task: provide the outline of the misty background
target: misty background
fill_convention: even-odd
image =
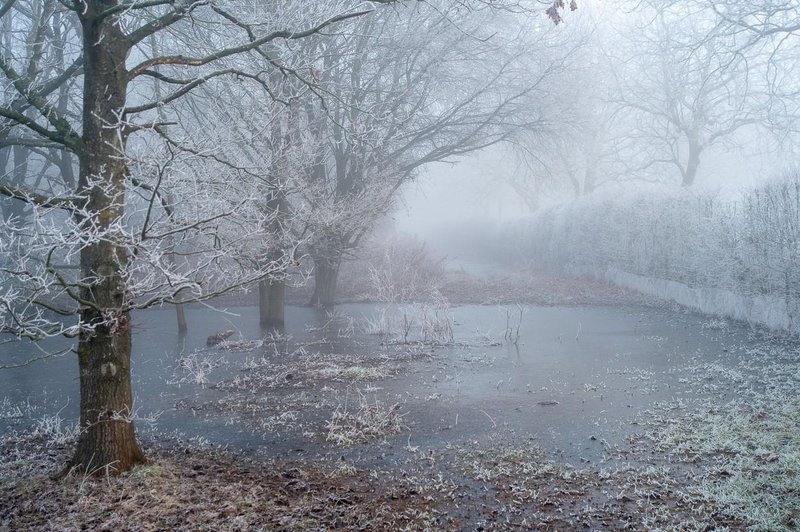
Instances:
[[[800,348],[800,4],[784,0],[0,0],[0,489],[0,529],[116,527],[128,523],[159,529],[236,527],[244,529],[713,529],[796,530],[800,504]]]

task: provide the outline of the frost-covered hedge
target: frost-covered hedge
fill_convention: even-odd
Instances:
[[[634,191],[611,190],[542,211],[520,222],[505,225],[501,242],[506,251],[513,250],[543,267],[602,276],[619,283],[705,311],[758,322],[773,327],[800,333],[800,174],[795,173],[727,200],[717,195],[652,186]]]

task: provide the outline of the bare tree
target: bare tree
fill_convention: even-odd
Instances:
[[[0,328],[2,332],[36,340],[57,334],[77,338],[81,396],[81,435],[69,468],[119,472],[145,460],[134,435],[130,370],[132,310],[175,301],[180,290],[190,289],[192,300],[203,299],[266,277],[284,265],[259,261],[251,250],[268,220],[253,202],[253,186],[246,173],[222,162],[215,168],[191,161],[191,153],[163,140],[163,127],[152,114],[214,79],[232,75],[264,85],[261,75],[238,68],[235,57],[261,51],[266,44],[281,40],[301,40],[343,20],[365,14],[343,2],[282,4],[280,10],[265,3],[262,13],[238,2],[81,0],[63,3],[52,0],[6,0],[0,7],[0,16],[19,38],[6,40],[0,58],[5,98],[0,110],[3,145],[68,152],[80,162],[76,186],[42,187],[27,178],[24,184],[2,177],[0,194],[26,202],[32,211],[30,224],[3,223]],[[149,55],[144,43],[152,35],[166,36],[159,56]],[[149,80],[156,78],[172,88],[156,100]],[[211,32],[218,23],[230,28],[234,23],[241,31],[234,35]],[[179,266],[172,267],[167,255],[184,257]],[[59,91],[64,91],[68,108],[59,107]],[[72,110],[79,110],[80,121],[72,118]],[[65,267],[77,263],[79,271]]]
[[[507,17],[497,17],[495,13],[432,9],[424,5],[413,5],[357,22],[352,32],[325,43],[319,81],[320,90],[330,95],[325,108],[310,102],[303,110],[313,136],[326,148],[305,174],[308,183],[302,188],[303,209],[311,213],[307,216],[311,237],[309,249],[314,262],[315,286],[311,304],[327,307],[334,303],[338,271],[342,261],[355,249],[379,217],[389,211],[400,187],[415,177],[418,170],[427,164],[455,157],[510,139],[522,131],[543,127],[542,110],[546,83],[560,66],[558,61],[537,61],[537,45],[550,44],[545,26],[540,40],[534,43],[521,38]]]
[[[716,17],[716,25],[709,33],[725,35],[735,38],[742,53],[758,53],[766,56],[766,69],[759,74],[765,77],[765,83],[770,94],[769,120],[772,130],[783,136],[797,133],[800,114],[800,78],[797,71],[798,59],[800,55],[800,7],[795,2],[776,0],[757,0],[753,1],[733,0],[725,0],[718,2],[704,2],[704,8],[712,11]]]
[[[703,153],[711,146],[734,142],[736,133],[744,128],[766,123],[770,104],[769,92],[757,72],[765,67],[764,57],[757,54],[744,54],[734,35],[709,31],[715,22],[709,18],[707,10],[691,9],[681,2],[650,9],[644,8],[627,35],[626,55],[616,57],[618,94],[614,99],[618,105],[617,118],[630,126],[630,134],[618,140],[617,147],[629,173],[640,174],[671,167],[677,170],[682,186],[691,186],[696,180]]]

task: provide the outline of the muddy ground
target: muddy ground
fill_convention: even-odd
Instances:
[[[514,306],[509,306],[505,329],[478,335],[458,335],[458,321],[486,320],[479,310],[453,321],[454,335],[432,318],[436,307],[414,307],[433,322],[427,338],[419,329],[409,338],[402,332],[406,306],[361,322],[346,314],[332,315],[322,332],[350,347],[349,355],[330,352],[335,342],[274,336],[257,339],[234,338],[216,348],[188,353],[178,361],[168,382],[182,393],[173,415],[211,420],[228,431],[248,434],[254,445],[220,446],[218,439],[167,433],[140,421],[140,432],[151,464],[117,477],[73,475],[59,481],[49,479],[66,462],[75,437],[75,426],[57,416],[38,417],[20,404],[0,403],[0,417],[20,421],[0,438],[0,530],[197,530],[306,530],[347,529],[400,530],[793,530],[800,519],[800,353],[795,339],[673,309],[646,310],[639,296],[591,281],[532,279],[516,297],[505,282],[467,279],[457,291],[483,301],[624,305],[627,313],[644,316],[635,333],[642,352],[664,353],[663,369],[639,369],[633,352],[609,360],[607,370],[577,371],[538,383],[535,369],[560,362],[538,358],[532,368],[518,355],[533,339],[514,335]],[[693,345],[674,344],[657,328],[663,321],[676,331],[694,327]],[[590,336],[613,333],[578,329],[567,340],[600,349]],[[552,330],[551,349],[561,357],[566,335]],[[559,427],[549,438],[542,426]],[[547,346],[540,330],[539,349]],[[583,420],[570,432],[573,419]]]

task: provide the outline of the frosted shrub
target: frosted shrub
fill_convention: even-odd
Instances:
[[[584,274],[605,275],[610,268],[647,278],[678,282],[691,288],[709,288],[728,291],[749,301],[744,307],[726,311],[797,332],[800,328],[800,232],[800,173],[795,172],[742,194],[738,199],[723,200],[712,195],[661,186],[642,187],[632,191],[617,189],[577,199],[570,203],[541,211],[517,223],[517,227],[506,227],[504,241],[506,254],[522,250],[523,258],[531,260],[541,267]]]
[[[59,414],[53,415],[45,415],[35,420],[32,429],[32,435],[35,437],[42,437],[48,446],[61,446],[75,443],[80,435],[80,426],[76,423],[67,423],[61,418]]]
[[[377,315],[370,317],[365,316],[362,320],[362,330],[367,334],[385,337],[394,335],[396,331],[395,317],[392,309],[388,307],[383,307]]]
[[[408,303],[413,301],[428,300],[437,292],[443,278],[444,272],[441,259],[436,259],[431,256],[424,243],[414,238],[402,238],[398,237],[390,241],[388,245],[381,249],[378,257],[369,265],[369,275],[372,292],[379,301],[390,303]]]
[[[36,409],[27,399],[24,403],[14,403],[8,397],[4,397],[0,403],[0,419],[18,419],[29,418]]]
[[[219,356],[204,356],[200,353],[195,352],[179,358],[174,378],[168,382],[171,384],[182,384],[186,383],[204,386],[209,383],[209,376],[213,369],[224,365],[225,359]]]
[[[358,400],[356,405],[349,404],[348,398],[334,410],[331,418],[327,423],[328,432],[326,440],[335,444],[344,446],[367,442],[382,438],[399,432],[405,428],[399,403],[387,406],[376,400],[372,402],[367,400],[366,396],[358,392]]]
[[[449,303],[445,297],[440,294],[435,293],[433,303],[422,305],[418,312],[421,325],[421,332],[424,342],[428,343],[445,344],[453,343],[454,339],[454,319],[449,307]]]

